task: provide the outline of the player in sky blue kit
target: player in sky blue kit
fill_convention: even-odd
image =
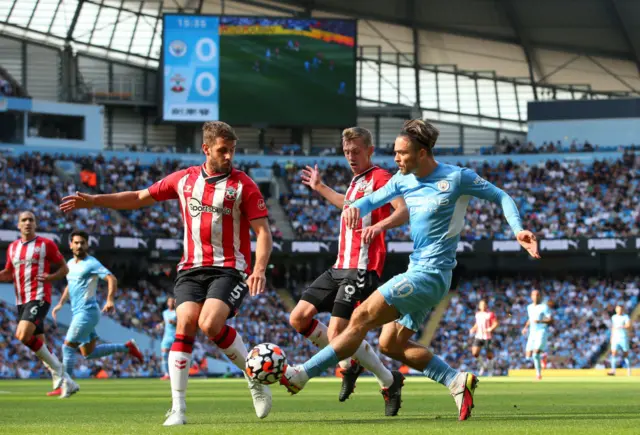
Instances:
[[[117,278],[93,256],[88,255],[88,234],[83,231],[75,231],[71,234],[70,247],[74,257],[67,262],[70,271],[67,277],[68,283],[57,305],[52,311],[52,315],[56,320],[57,312],[65,305],[67,298],[71,301],[72,319],[68,328],[63,347],[63,365],[67,374],[72,378],[78,347],[83,356],[87,359],[94,359],[120,352],[128,353],[139,361],[143,362],[143,356],[133,340],[123,344],[104,344],[96,345],[98,337],[95,330],[100,318],[100,310],[96,297],[99,278],[108,281],[108,290],[107,301],[101,312],[109,312],[114,310],[114,298],[117,287]],[[66,398],[79,391],[78,385],[72,381],[66,389],[63,383],[61,398]]]
[[[303,365],[288,367],[281,381],[292,394],[300,391],[308,381],[356,351],[368,331],[384,325],[380,338],[380,348],[382,352],[448,387],[457,405],[460,421],[470,417],[477,380],[476,375],[456,371],[425,347],[409,339],[423,325],[430,310],[437,305],[447,293],[451,284],[452,270],[456,265],[456,251],[468,202],[472,196],[488,200],[500,205],[519,243],[535,258],[539,258],[537,240],[532,233],[523,229],[515,203],[507,194],[468,169],[436,162],[433,151],[439,132],[433,125],[418,119],[406,122],[394,145],[395,161],[399,170],[384,187],[352,204],[343,213],[349,228],[360,228],[361,217],[402,195],[410,212],[410,226],[414,249],[407,272],[396,276],[375,291],[354,312],[348,327],[327,346]],[[399,409],[402,383],[394,383],[388,390],[387,400],[392,401]],[[374,227],[362,230],[363,237],[368,232],[378,230]]]
[[[624,314],[624,308],[620,305],[615,306],[615,313],[611,319],[611,371],[607,374],[615,377],[616,369],[616,359],[618,352],[622,354],[628,372],[628,376],[631,376],[631,367],[628,355],[629,351],[629,332],[631,329],[631,322],[630,317],[626,314]]]
[[[542,296],[539,290],[533,290],[531,294],[532,303],[527,306],[528,319],[522,331],[522,335],[526,335],[529,330],[525,352],[528,359],[533,359],[536,376],[538,380],[542,379],[541,370],[541,362],[542,352],[546,352],[547,342],[548,328],[552,321],[552,316],[550,308],[546,303],[542,303]]]
[[[167,302],[167,309],[163,311],[162,315],[163,317],[163,323],[157,325],[160,327],[165,327],[161,344],[162,358],[163,356],[162,365],[163,374],[162,380],[169,380],[170,378],[168,368],[168,359],[170,350],[175,338],[176,333],[177,317],[175,306],[175,299],[172,297],[168,297]]]

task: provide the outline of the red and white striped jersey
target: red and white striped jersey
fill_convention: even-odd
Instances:
[[[16,297],[16,304],[21,305],[31,301],[36,301],[44,300],[49,303],[51,302],[51,290],[52,286],[50,282],[41,282],[36,279],[38,275],[49,273],[51,264],[57,264],[64,263],[64,259],[57,246],[52,240],[43,237],[38,236],[26,242],[19,239],[11,243],[8,248],[5,269],[12,271]]]
[[[478,311],[475,316],[476,318],[476,333],[475,338],[485,340],[490,340],[492,335],[489,329],[492,324],[496,319],[495,313],[488,311]]]
[[[210,266],[232,268],[251,274],[251,264],[250,221],[268,216],[265,201],[258,187],[252,179],[243,172],[235,169],[226,174],[208,175],[203,165],[190,167],[173,173],[149,187],[150,195],[157,201],[179,199],[184,226],[183,255],[178,267],[178,271]]]
[[[368,244],[362,239],[360,230],[373,225],[390,216],[392,207],[387,203],[361,219],[356,229],[351,229],[347,227],[341,216],[340,221],[339,252],[334,268],[339,269],[350,269],[375,270],[381,277],[386,255],[385,232],[379,235]],[[348,208],[353,202],[383,187],[392,177],[390,173],[378,166],[374,166],[353,178],[345,195],[344,209]]]

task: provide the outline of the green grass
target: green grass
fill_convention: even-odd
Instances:
[[[582,378],[546,379],[541,382],[524,379],[491,378],[482,380],[476,393],[476,406],[473,417],[468,422],[457,422],[454,402],[444,387],[420,378],[407,378],[400,415],[395,418],[384,418],[382,399],[371,379],[361,379],[356,393],[348,402],[339,403],[337,399],[339,384],[337,380],[315,380],[299,396],[289,397],[281,387],[274,387],[274,405],[270,416],[262,421],[255,417],[246,383],[239,380],[190,380],[187,403],[189,426],[165,429],[161,425],[170,401],[169,384],[158,380],[80,380],[82,391],[68,400],[45,397],[51,382],[41,381],[0,381],[0,433],[15,434],[63,434],[80,433],[139,434],[166,433],[310,434],[401,434],[476,433],[605,434],[638,433],[640,425],[640,378],[612,378]]]
[[[220,99],[221,118],[232,124],[241,124],[265,122],[274,125],[327,125],[344,126],[354,124],[356,115],[355,100],[355,82],[353,48],[305,37],[249,35],[235,35],[221,37],[221,53],[220,74],[221,78]],[[325,61],[319,68],[307,73],[304,68],[304,60],[311,61],[318,51],[324,53]],[[285,47],[289,39],[299,40],[301,51],[291,51]],[[341,96],[337,93],[341,80],[347,83],[347,94]],[[265,61],[266,48],[271,48],[272,61]],[[259,73],[252,69],[257,59],[262,64]],[[335,62],[335,70],[329,71],[329,62],[332,58]],[[275,47],[280,49],[279,58],[275,58]]]

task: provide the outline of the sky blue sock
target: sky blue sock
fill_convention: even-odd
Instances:
[[[458,372],[452,368],[445,362],[437,356],[433,355],[423,372],[425,376],[435,381],[448,387],[453,381],[458,374]]]
[[[163,374],[168,374],[168,360],[169,352],[164,352],[163,350],[162,355],[162,366]]]
[[[624,360],[625,366],[628,370],[629,369],[631,368],[630,363],[630,361],[628,357],[625,357]]]
[[[70,376],[73,377],[73,370],[75,366],[77,351],[77,349],[63,344],[63,364],[65,372]]]
[[[102,344],[95,347],[94,351],[85,358],[88,359],[94,359],[99,358],[116,353],[121,352],[128,352],[128,347],[124,344]]]
[[[338,364],[339,359],[331,345],[329,345],[321,350],[303,365],[303,367],[309,377],[312,378],[321,374],[329,368]]]
[[[536,372],[537,375],[541,375],[541,357],[540,353],[536,353],[538,354],[534,354],[533,357],[534,365]]]

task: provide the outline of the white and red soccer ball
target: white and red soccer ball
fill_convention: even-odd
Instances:
[[[249,351],[246,360],[246,366],[245,370],[250,379],[254,380],[261,384],[269,385],[278,382],[286,370],[287,364],[286,356],[283,350],[277,345],[270,343],[263,343],[257,345]]]

